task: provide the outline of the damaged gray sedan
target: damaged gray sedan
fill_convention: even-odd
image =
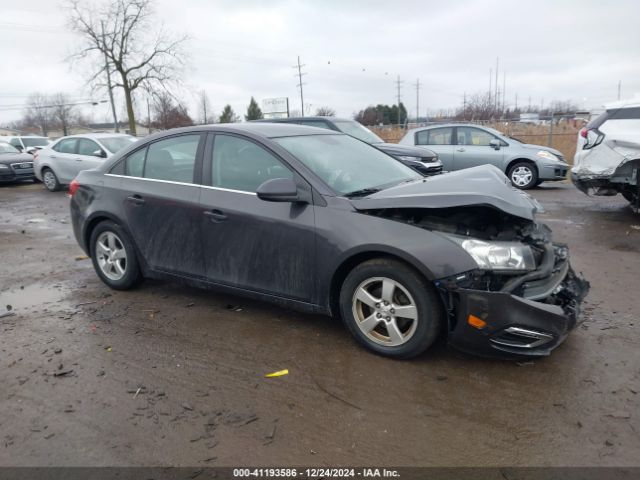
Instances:
[[[579,319],[580,305],[590,286],[571,270],[567,246],[552,243],[549,228],[535,222],[537,203],[526,194],[513,188],[501,171],[488,165],[430,178],[423,177],[390,156],[350,136],[318,128],[278,124],[258,123],[241,125],[211,125],[172,130],[147,137],[94,170],[82,171],[70,186],[72,222],[77,241],[90,256],[98,276],[113,289],[131,289],[144,278],[165,278],[273,302],[298,309],[340,317],[357,342],[377,353],[396,358],[410,358],[425,352],[442,333],[453,346],[476,354],[505,357],[544,356],[561,343]]]

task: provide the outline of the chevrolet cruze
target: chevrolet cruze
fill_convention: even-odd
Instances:
[[[113,289],[131,289],[145,277],[176,279],[234,294],[241,294],[307,311],[339,316],[355,339],[370,350],[390,357],[409,358],[424,352],[442,333],[454,347],[478,354],[511,357],[546,355],[561,343],[579,319],[580,304],[589,289],[588,283],[571,270],[567,246],[553,243],[549,229],[534,220],[538,204],[526,194],[513,188],[503,173],[491,165],[425,178],[381,151],[353,137],[326,129],[284,124],[252,123],[241,125],[209,125],[170,130],[147,137],[107,160],[99,168],[80,172],[70,186],[72,222],[77,241],[92,259],[97,275]]]

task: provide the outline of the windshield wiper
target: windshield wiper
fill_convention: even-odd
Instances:
[[[348,198],[355,197],[365,196],[376,193],[382,190],[380,189],[382,188],[365,188],[357,190],[347,193],[343,195]]]

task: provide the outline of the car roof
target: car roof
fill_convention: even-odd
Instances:
[[[640,93],[630,99],[617,101],[608,103],[604,105],[607,110],[622,109],[629,108],[635,108],[640,107]]]
[[[354,122],[356,120],[337,117],[329,116],[309,116],[301,117],[300,116],[296,117],[276,118],[255,120],[255,122],[266,122],[277,123],[279,122],[284,123],[294,121],[312,120],[313,121],[343,121]]]
[[[253,122],[243,123],[217,124],[195,126],[178,128],[165,131],[154,134],[155,138],[164,137],[164,134],[193,132],[206,130],[217,131],[226,131],[240,133],[248,133],[268,138],[274,138],[292,136],[319,135],[343,135],[339,132],[317,127],[290,124],[288,123]]]
[[[427,125],[420,127],[416,127],[408,130],[407,132],[414,132],[429,129],[437,128],[460,127],[470,127],[481,128],[497,132],[502,133],[490,127],[485,126],[472,123],[453,123],[445,123],[439,124],[439,123]]]
[[[58,139],[59,140],[70,138],[78,138],[99,139],[103,138],[122,137],[131,137],[131,135],[122,133],[106,133],[94,133],[78,134],[65,136]]]

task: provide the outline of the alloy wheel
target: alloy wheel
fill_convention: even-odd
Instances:
[[[56,188],[57,180],[54,173],[50,170],[46,170],[43,175],[43,183],[45,184],[46,188],[50,190],[54,190]]]
[[[127,264],[127,254],[122,240],[114,233],[110,231],[106,231],[101,233],[96,241],[96,246],[95,250],[96,254],[97,262],[103,274],[112,281],[117,281],[123,278],[126,272]]]
[[[353,313],[357,326],[369,340],[384,346],[399,346],[409,341],[414,334],[418,323],[418,311],[414,300],[406,288],[398,282],[392,279],[384,277],[374,277],[363,281],[358,287],[353,295],[352,304]]]
[[[516,185],[520,187],[524,187],[530,183],[533,177],[533,172],[529,167],[523,166],[519,166],[513,170],[511,174],[511,181]]]

